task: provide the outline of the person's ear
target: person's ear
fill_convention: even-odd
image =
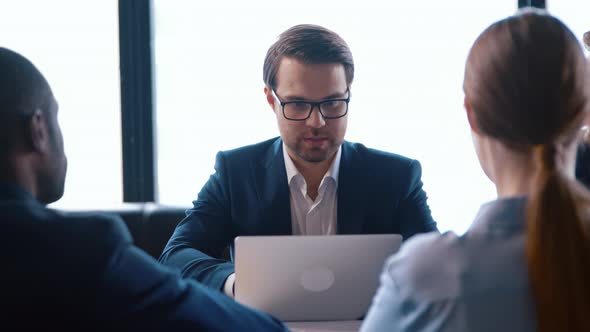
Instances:
[[[276,100],[273,95],[272,93],[272,89],[270,87],[266,86],[265,85],[264,92],[265,93],[267,102],[273,111],[274,113],[275,109],[275,106]]]
[[[471,105],[466,96],[464,99],[464,107],[466,111],[468,122],[472,131],[477,134],[481,133],[480,132],[475,119],[475,115]]]
[[[40,109],[36,109],[30,117],[28,122],[27,131],[27,140],[31,149],[34,151],[39,152],[46,150],[47,146],[48,139],[48,135],[47,120],[44,113]]]

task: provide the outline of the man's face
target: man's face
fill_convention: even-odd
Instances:
[[[280,133],[290,157],[296,162],[319,163],[324,161],[331,160],[343,142],[347,126],[347,116],[335,119],[324,119],[319,112],[318,107],[314,108],[310,117],[303,121],[294,121],[284,118],[280,103],[273,95],[269,86],[265,90],[268,102],[275,112]],[[348,97],[346,77],[344,68],[342,64],[305,64],[290,58],[283,58],[277,72],[275,94],[282,102],[299,101],[319,102],[330,99],[342,99]]]
[[[39,191],[38,195],[39,200],[45,203],[50,203],[59,199],[63,196],[67,166],[67,159],[64,150],[63,136],[57,119],[58,106],[53,96],[50,96],[50,100],[48,104],[48,109],[44,110],[46,117],[48,140],[47,148],[43,154],[39,172]]]

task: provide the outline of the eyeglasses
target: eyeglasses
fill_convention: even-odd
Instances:
[[[329,99],[318,102],[296,101],[292,101],[284,102],[279,99],[273,88],[272,93],[276,100],[280,103],[284,117],[289,120],[296,121],[303,121],[307,119],[311,116],[313,109],[317,106],[320,113],[324,119],[335,119],[343,117],[348,113],[348,106],[350,99],[350,92],[348,88],[346,91],[348,97],[344,99]]]

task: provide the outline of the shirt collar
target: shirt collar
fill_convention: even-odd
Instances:
[[[338,178],[340,165],[342,146],[340,146],[332,162],[330,167],[324,176],[322,182],[327,178],[332,178],[335,184],[338,185]],[[287,150],[286,146],[283,142],[283,153],[284,161],[286,168],[288,183],[290,184],[294,177],[301,175],[299,171],[294,164],[292,160],[289,156]]]

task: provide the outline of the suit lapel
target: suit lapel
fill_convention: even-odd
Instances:
[[[254,166],[256,189],[259,200],[261,214],[260,227],[258,231],[260,235],[288,235],[292,234],[290,203],[289,189],[284,161],[282,145],[282,140],[278,137],[267,150],[262,159]]]
[[[338,234],[359,234],[361,233],[367,195],[363,178],[364,171],[363,168],[363,161],[359,158],[358,153],[354,148],[351,143],[345,141],[342,146],[342,151],[338,183],[337,229]]]

